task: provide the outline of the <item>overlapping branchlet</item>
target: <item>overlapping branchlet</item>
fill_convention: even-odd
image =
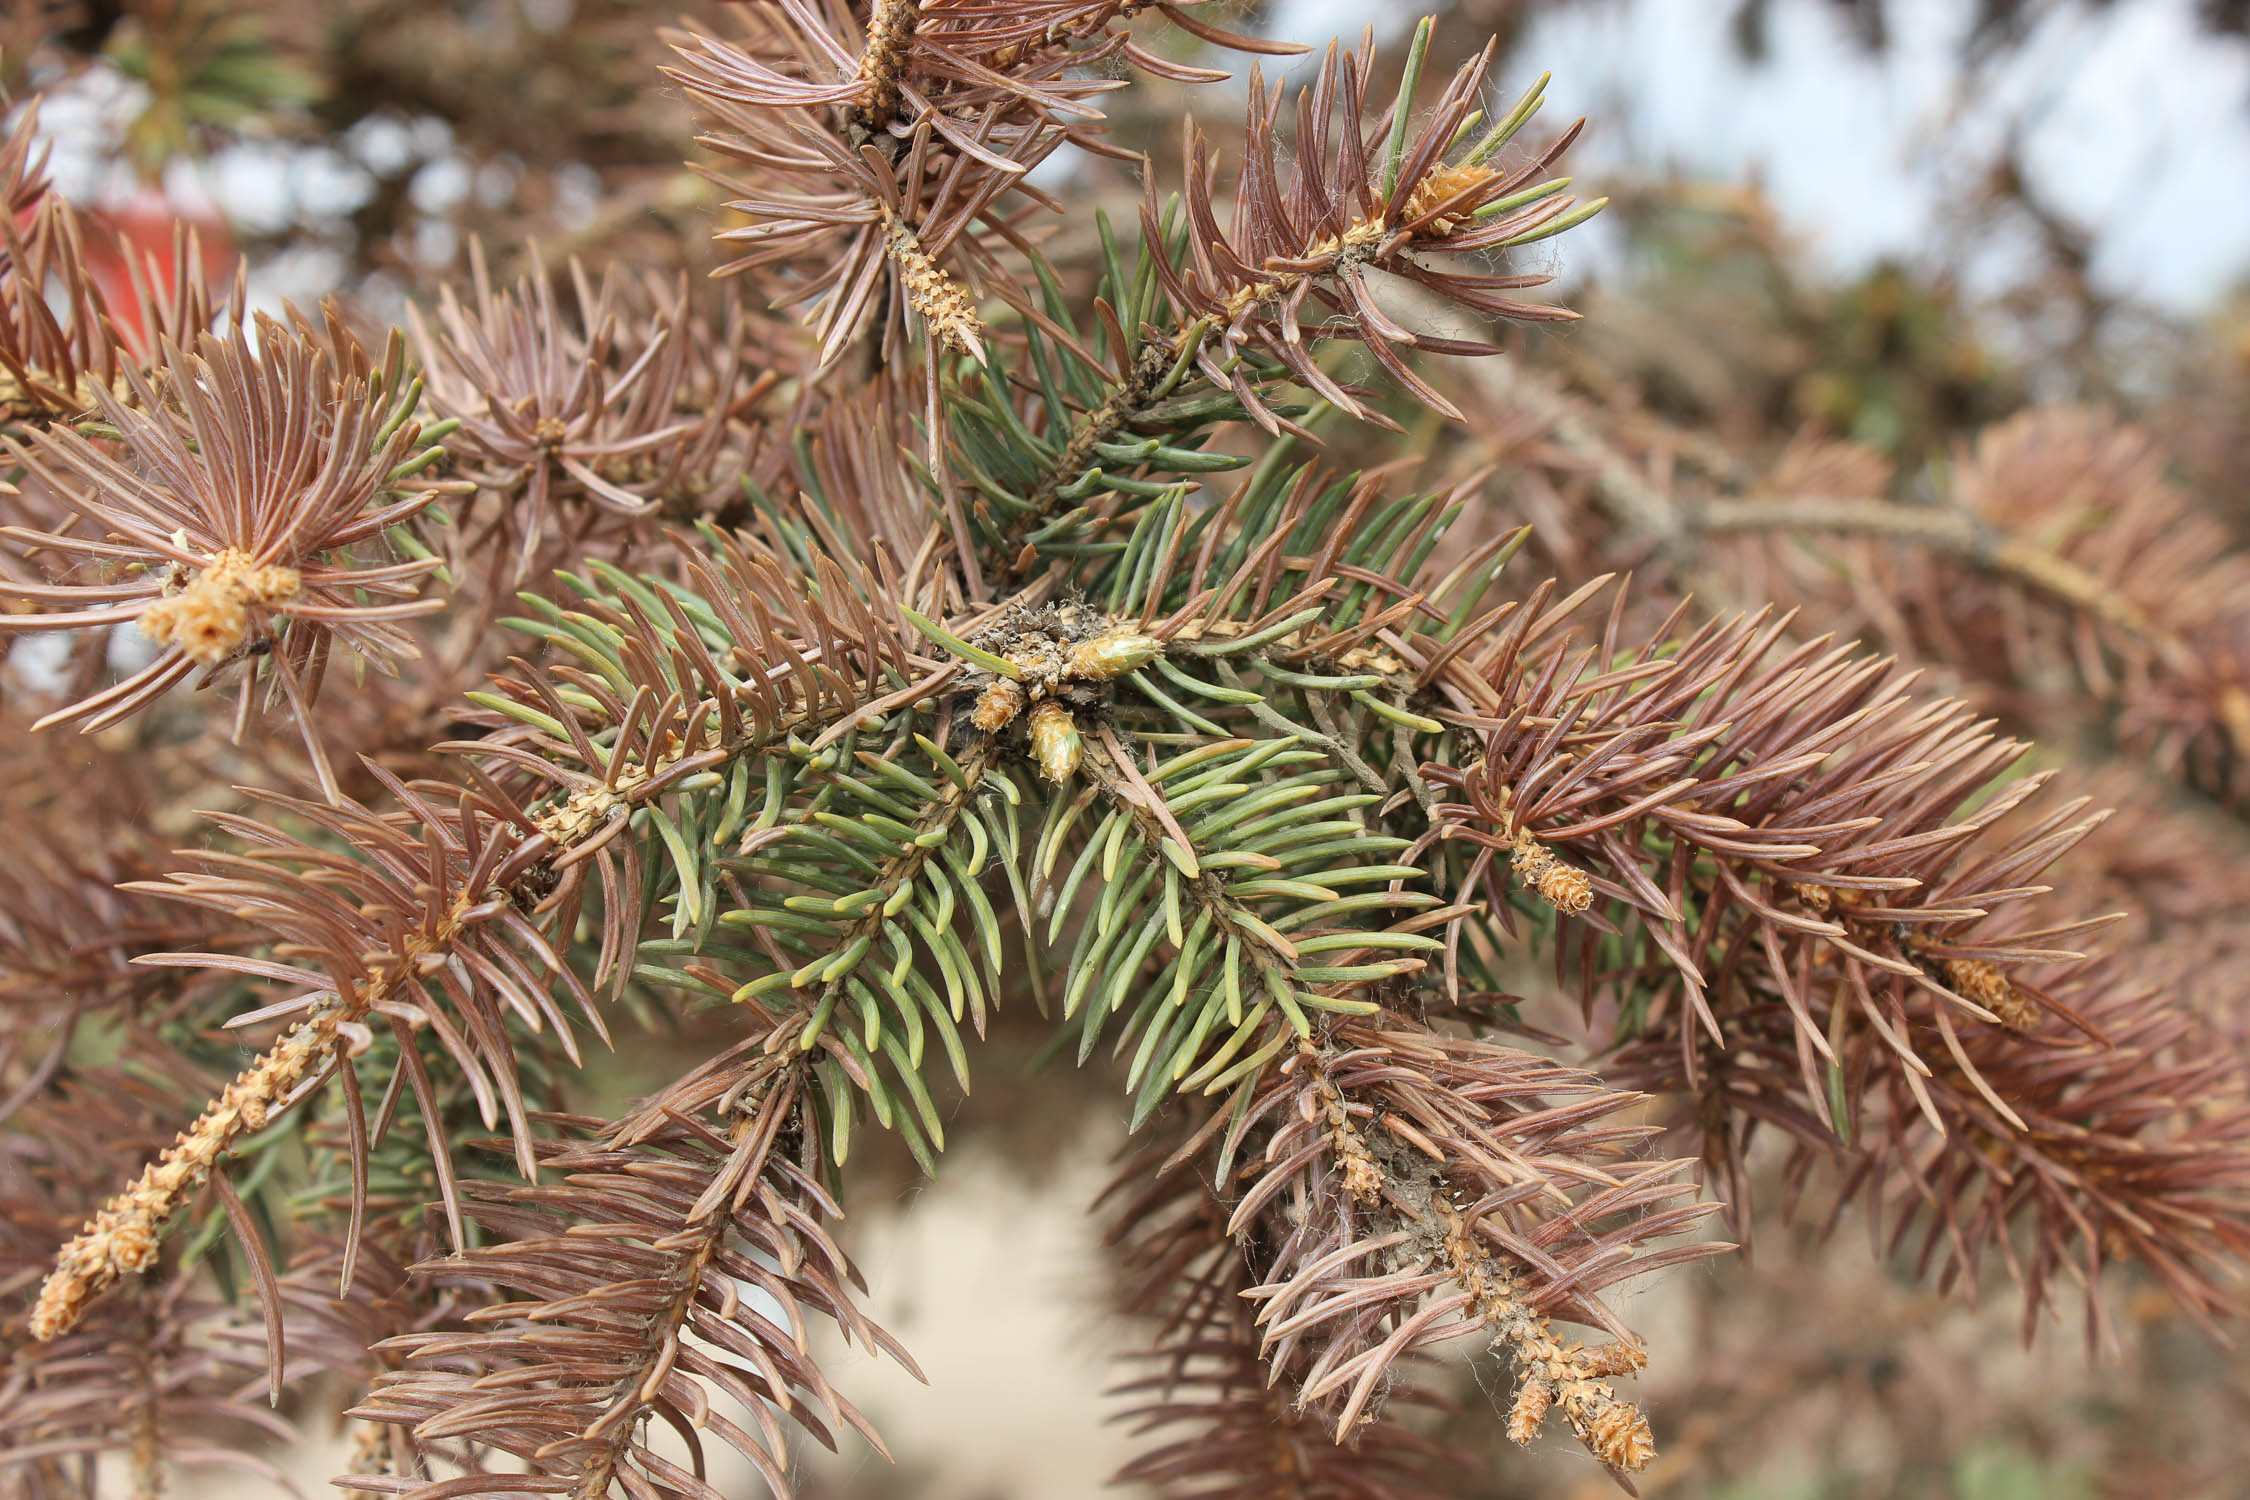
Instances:
[[[1229,1232],[1229,1207],[1194,1164],[1164,1166],[1162,1146],[1138,1150],[1126,1161],[1101,1206],[1109,1213],[1108,1243],[1119,1262],[1119,1307],[1146,1339],[1126,1360],[1126,1376],[1110,1392],[1132,1403],[1121,1420],[1152,1443],[1119,1472],[1118,1481],[1151,1485],[1161,1494],[1209,1500],[1248,1500],[1272,1494],[1277,1480],[1319,1500],[1386,1500],[1395,1495],[1444,1493],[1471,1470],[1466,1456],[1417,1432],[1414,1413],[1446,1409],[1428,1361],[1408,1350],[1394,1359],[1384,1399],[1339,1443],[1325,1413],[1333,1403],[1300,1406],[1294,1370],[1278,1368],[1265,1357],[1255,1310],[1245,1297],[1258,1280],[1252,1265],[1271,1253],[1262,1228],[1244,1237]]]
[[[442,599],[417,596],[436,559],[398,556],[385,534],[409,524],[447,487],[414,477],[436,454],[422,446],[399,341],[377,365],[334,318],[322,329],[259,318],[256,349],[240,326],[224,338],[205,334],[189,349],[166,341],[151,373],[125,367],[126,398],[104,388],[93,394],[116,445],[58,424],[6,439],[10,451],[72,517],[61,530],[8,526],[0,535],[61,582],[0,580],[0,594],[35,606],[29,613],[0,614],[0,629],[96,630],[132,622],[159,649],[145,668],[46,717],[40,725],[75,721],[91,732],[143,711],[175,685],[231,672],[239,678],[237,734],[260,696],[287,704],[327,795],[338,796],[314,706],[336,647],[385,672],[417,649],[401,622],[444,608]]]
[[[409,311],[434,413],[458,425],[444,440],[449,457],[479,494],[450,533],[449,562],[457,575],[483,578],[498,599],[557,563],[571,564],[605,544],[646,538],[655,521],[690,522],[739,500],[743,482],[756,473],[761,434],[751,417],[760,400],[792,370],[789,352],[727,291],[703,305],[684,282],[611,270],[596,281],[575,260],[568,268],[572,297],[560,299],[544,270],[496,288],[481,245],[471,244],[469,298],[443,287],[433,318]]]
[[[784,1421],[831,1447],[846,1425],[883,1451],[871,1425],[823,1376],[804,1344],[809,1318],[834,1322],[848,1338],[915,1368],[904,1350],[853,1305],[859,1274],[829,1235],[839,1211],[820,1180],[818,1110],[796,1056],[768,1053],[759,1038],[689,1077],[618,1126],[584,1118],[546,1119],[537,1157],[555,1180],[535,1186],[475,1185],[472,1214],[497,1243],[420,1267],[422,1278],[490,1285],[504,1298],[469,1314],[464,1328],[396,1335],[375,1349],[396,1367],[381,1374],[353,1416],[410,1434],[417,1459],[460,1442],[534,1463],[534,1493],[601,1495],[613,1489],[717,1494],[656,1449],[658,1433],[702,1427],[749,1459],[776,1494],[790,1494],[791,1459]],[[363,1475],[346,1482],[363,1493],[425,1493],[430,1481],[411,1473]]]
[[[1654,1129],[1625,1119],[1643,1100],[1606,1089],[1596,1077],[1494,1042],[1446,1035],[1390,1012],[1343,1022],[1297,1052],[1228,1126],[1221,1159],[1244,1159],[1228,1230],[1268,1249],[1245,1296],[1256,1306],[1263,1357],[1295,1378],[1298,1405],[1320,1409],[1340,1443],[1380,1397],[1400,1355],[1471,1335],[1484,1339],[1518,1378],[1516,1441],[1528,1442],[1551,1407],[1600,1461],[1622,1473],[1642,1469],[1654,1450],[1646,1420],[1606,1382],[1645,1363],[1636,1340],[1598,1295],[1622,1279],[1724,1251],[1728,1246],[1700,1240],[1663,1244],[1709,1214],[1682,1162],[1652,1159],[1643,1150]],[[1555,1319],[1598,1328],[1633,1356],[1564,1340],[1550,1326]]]
[[[1544,176],[1579,133],[1575,125],[1529,160],[1497,166],[1498,154],[1535,112],[1543,89],[1536,87],[1452,161],[1446,159],[1472,121],[1492,50],[1462,66],[1428,110],[1409,122],[1410,97],[1368,114],[1376,57],[1371,39],[1348,55],[1331,46],[1312,85],[1298,94],[1293,149],[1285,154],[1276,130],[1286,90],[1267,92],[1254,65],[1241,173],[1226,221],[1219,216],[1212,143],[1191,124],[1183,141],[1185,266],[1157,266],[1167,300],[1196,336],[1180,350],[1272,431],[1284,425],[1258,390],[1256,366],[1237,361],[1246,351],[1262,355],[1330,403],[1365,420],[1388,422],[1380,411],[1340,384],[1315,357],[1321,340],[1357,340],[1420,406],[1459,419],[1459,410],[1406,363],[1402,349],[1457,355],[1496,355],[1498,345],[1408,330],[1378,304],[1372,272],[1396,275],[1469,312],[1522,323],[1572,319],[1569,310],[1506,295],[1544,284],[1541,274],[1494,274],[1427,260],[1428,255],[1469,256],[1522,246],[1564,231],[1600,208],[1569,196],[1569,181]],[[1149,175],[1142,213],[1144,239],[1160,242],[1167,217]]]
[[[802,273],[784,300],[811,308],[825,366],[877,318],[888,346],[902,322],[891,309],[910,310],[928,331],[931,345],[981,357],[983,328],[970,295],[1013,280],[996,254],[1018,238],[1012,196],[1052,207],[1052,200],[1027,182],[1030,172],[1066,142],[1114,153],[1100,138],[1097,98],[1121,86],[1091,67],[1130,43],[1119,28],[1137,7],[1075,7],[1028,30],[1029,15],[977,6],[885,4],[863,21],[834,0],[751,11],[741,37],[683,36],[672,73],[718,126],[702,141],[743,172],[712,174],[750,224],[720,232],[720,242],[744,248],[723,270],[733,274],[786,265]]]
[[[295,1436],[291,1424],[266,1403],[265,1338],[248,1345],[225,1337],[235,1315],[202,1275],[179,1265],[176,1252],[164,1270],[97,1307],[66,1335],[46,1343],[15,1319],[0,1337],[10,1374],[0,1385],[0,1489],[29,1496],[83,1494],[79,1481],[90,1473],[123,1474],[135,1496],[161,1495],[165,1465],[227,1466],[276,1484],[281,1474],[262,1454]],[[84,1213],[87,1187],[124,1171],[159,1142],[180,1091],[203,1086],[193,1074],[157,1081],[113,1069],[88,1069],[14,1116],[0,1132],[0,1287],[29,1287],[52,1255],[52,1240]]]
[[[273,939],[274,959],[217,952],[145,955],[140,961],[237,972],[299,990],[258,1017],[288,1021],[285,1033],[61,1252],[34,1317],[45,1337],[67,1330],[90,1298],[151,1263],[158,1233],[244,1135],[259,1130],[355,1052],[377,1019],[399,1036],[398,1064],[429,1122],[436,1117],[412,1031],[429,1026],[494,1123],[505,1114],[524,1171],[535,1161],[510,1024],[551,1031],[571,1061],[579,1059],[573,1025],[551,993],[559,985],[594,1036],[607,1040],[593,991],[623,978],[642,922],[640,859],[629,815],[680,782],[809,726],[864,710],[880,673],[909,666],[896,624],[849,606],[846,574],[830,565],[822,574],[832,605],[810,602],[777,620],[763,600],[804,596],[774,559],[730,545],[702,571],[709,591],[702,603],[738,629],[747,671],[724,665],[697,642],[683,612],[659,625],[630,607],[612,616],[619,655],[610,682],[563,667],[504,682],[497,702],[526,705],[551,731],[508,732],[460,745],[468,787],[408,787],[373,767],[400,805],[394,814],[272,796],[268,805],[318,830],[307,840],[244,817],[221,818],[246,851],[205,853],[202,870],[148,888],[255,924]],[[601,932],[589,984],[562,955],[589,910]],[[443,1140],[430,1142],[457,1244],[462,1220]],[[339,858],[327,838],[356,852]]]

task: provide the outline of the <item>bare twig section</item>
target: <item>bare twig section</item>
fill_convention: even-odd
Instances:
[[[931,337],[947,347],[982,363],[985,359],[983,328],[968,290],[939,266],[922,245],[913,228],[887,209],[884,216],[886,252],[897,271],[906,300],[928,329]]]
[[[1444,1242],[1450,1274],[1469,1293],[1479,1319],[1494,1331],[1494,1345],[1504,1348],[1519,1381],[1508,1424],[1510,1440],[1527,1447],[1550,1410],[1559,1408],[1582,1443],[1605,1464],[1629,1474],[1643,1469],[1655,1453],[1648,1422],[1633,1404],[1619,1400],[1604,1377],[1638,1372],[1647,1365],[1646,1350],[1636,1342],[1621,1340],[1591,1348],[1556,1338],[1547,1319],[1530,1306],[1512,1273],[1478,1244],[1471,1225],[1454,1206],[1439,1199],[1434,1203],[1445,1225]]]
[[[923,0],[875,0],[867,26],[867,44],[858,66],[864,95],[852,114],[855,123],[871,137],[885,131],[901,109],[903,87]]]
[[[1888,478],[1888,464],[1861,462],[1792,479],[1787,473],[1794,444],[1771,480],[1775,493],[1705,495],[1657,482],[1639,471],[1614,438],[1626,423],[1563,394],[1551,379],[1507,361],[1481,365],[1476,378],[1492,403],[1530,418],[1633,548],[1654,546],[1682,584],[1706,598],[1728,599],[1733,581],[1714,547],[1720,538],[1861,538],[1892,543],[1897,561],[1863,583],[1864,613],[1901,648],[1928,652],[1977,677],[2036,671],[2025,649],[2062,662],[2120,711],[2120,728],[2201,789],[2239,798],[2250,759],[2250,686],[2239,641],[2250,614],[2250,568],[2225,525],[2167,480],[2165,455],[2146,433],[2101,410],[2063,406],[2030,409],[1965,441],[1937,482],[1939,503],[1904,503],[1873,492]],[[2000,632],[1960,625],[1992,612],[1939,594],[1949,567],[1989,580],[1999,595],[2038,604],[2036,631]],[[1745,476],[1729,472],[1721,484],[1741,487]],[[1668,433],[1658,446],[1669,452],[1680,439]]]
[[[2049,607],[2057,618],[2093,626],[2117,658],[2147,660],[2164,690],[2137,689],[2123,708],[2165,760],[2180,760],[2199,739],[2224,752],[2202,758],[2250,764],[2250,691],[2235,641],[2250,610],[2250,570],[2222,528],[2162,480],[2162,460],[2143,435],[2103,414],[2066,409],[2030,412],[1987,433],[1960,457],[1953,471],[1952,504],[1908,505],[1878,498],[1810,496],[1714,500],[1688,508],[1693,526],[1708,534],[1834,535],[1882,538],[1968,569]],[[2080,675],[2098,689],[2114,690],[2111,670],[2074,640],[2065,649]],[[2224,790],[2239,774],[2223,767],[2200,775]],[[1963,666],[1988,673],[1994,664],[1968,661]]]
[[[136,1342],[132,1358],[132,1370],[136,1389],[131,1404],[131,1427],[130,1472],[133,1500],[161,1500],[164,1491],[163,1444],[160,1415],[161,1391],[156,1364],[154,1319],[142,1318],[142,1339]]]
[[[155,1263],[160,1229],[205,1181],[241,1138],[264,1129],[277,1110],[332,1061],[340,1026],[364,1020],[377,1000],[420,972],[428,958],[445,953],[471,917],[466,896],[454,905],[427,940],[409,946],[387,972],[373,973],[351,1002],[328,995],[318,997],[311,1012],[230,1083],[185,1133],[58,1252],[56,1265],[42,1286],[30,1320],[34,1336],[45,1342],[59,1336],[76,1324],[87,1303],[126,1276],[143,1272]]]

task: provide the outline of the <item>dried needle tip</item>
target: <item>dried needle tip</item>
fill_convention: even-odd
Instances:
[[[910,226],[895,215],[886,215],[886,251],[897,269],[907,302],[924,322],[932,339],[983,364],[982,326],[967,291],[938,265]]]
[[[1518,833],[1515,838],[1511,866],[1518,879],[1535,890],[1540,897],[1557,910],[1568,915],[1582,914],[1592,906],[1593,891],[1589,877],[1581,870],[1561,860],[1529,834]]]
[[[333,1025],[325,1017],[297,1026],[241,1073],[184,1133],[125,1190],[111,1199],[61,1251],[41,1290],[29,1324],[34,1337],[45,1342],[66,1333],[78,1322],[87,1304],[126,1275],[143,1272],[156,1262],[161,1228],[241,1136],[263,1128],[274,1103],[288,1095],[326,1057],[333,1040]]]
[[[249,554],[233,547],[219,551],[187,585],[153,602],[139,617],[140,631],[156,644],[177,644],[184,654],[202,666],[216,666],[241,648],[250,631],[251,610],[270,608],[298,595],[302,581],[297,569],[256,563]]]

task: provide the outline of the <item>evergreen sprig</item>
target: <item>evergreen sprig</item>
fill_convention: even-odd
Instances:
[[[414,774],[370,753],[354,798],[312,746],[321,796],[263,789],[170,873],[136,859],[124,891],[194,912],[134,948],[141,969],[188,972],[168,1093],[138,1084],[118,1139],[152,1156],[121,1192],[36,1150],[0,1155],[9,1222],[71,1236],[37,1292],[24,1365],[84,1358],[87,1384],[46,1406],[4,1387],[0,1470],[118,1446],[88,1400],[118,1399],[157,1464],[161,1360],[228,1422],[271,1420],[207,1389],[261,1347],[272,1392],[324,1370],[361,1383],[362,1493],[707,1496],[704,1432],[789,1492],[793,1436],[874,1430],[818,1365],[814,1322],[913,1365],[868,1318],[834,1224],[869,1125],[934,1175],[996,1016],[1032,1006],[1053,1056],[1106,1065],[1140,1145],[1113,1191],[1128,1310],[1150,1322],[1139,1418],[1176,1432],[1128,1473],[1187,1494],[1427,1494],[1461,1466],[1401,1417],[1437,1378],[1434,1346],[1473,1335],[1516,1383],[1506,1431],[1526,1445],[1552,1418],[1622,1481],[1651,1461],[1656,1432],[1620,1382],[1655,1358],[1603,1296],[1627,1278],[1717,1254],[1680,1125],[1744,1216],[1754,1132],[1791,1137],[1793,1182],[1830,1163],[1843,1195],[1912,1196],[1924,1254],[1962,1281],[1996,1258],[2039,1307],[2057,1280],[2137,1259],[2207,1318],[2250,1239],[2250,1121],[2208,1024],[2078,948],[2101,925],[2038,883],[2100,820],[2017,768],[2025,747],[1894,669],[1767,614],[1641,618],[1617,580],[1524,581],[1523,531],[1477,529],[1482,476],[1422,493],[1393,464],[1352,471],[1309,456],[1316,430],[1460,415],[1413,356],[1498,354],[1385,309],[1394,281],[1476,316],[1530,324],[1573,315],[1512,296],[1541,279],[1490,263],[1587,218],[1550,169],[1577,130],[1524,147],[1545,80],[1486,123],[1488,49],[1423,98],[1428,22],[1390,79],[1372,44],[1327,52],[1294,104],[1253,73],[1239,168],[1223,191],[1214,138],[1190,124],[1176,178],[1147,163],[1137,227],[1093,215],[1091,268],[1057,264],[1028,226],[1049,200],[1031,169],[1101,132],[1111,58],[1192,80],[1126,35],[1143,10],[1232,48],[1184,5],[771,0],[733,37],[678,37],[672,75],[712,119],[741,276],[803,329],[667,282],[571,272],[571,311],[542,274],[497,292],[478,251],[470,291],[415,324],[436,425],[398,337],[377,361],[333,319],[167,343],[76,427],[11,363],[42,421],[8,440],[37,488],[91,525],[7,533],[39,554],[123,563],[99,584],[7,578],[17,628],[135,621],[174,653],[68,712],[111,723],[202,667],[275,683],[305,722],[334,640],[381,664],[416,650],[420,580],[441,574],[513,635]],[[710,1054],[630,1102],[604,1094],[601,1053],[664,1027]],[[94,906],[58,896],[7,936],[10,973],[65,973]],[[225,1226],[260,1307],[206,1346],[194,1276]],[[16,339],[74,382],[115,351],[37,337],[19,276],[49,253],[11,239]],[[201,1021],[270,1038],[233,1080],[204,1089]],[[211,1099],[168,1147],[150,1123],[190,1086]],[[31,1118],[88,1087],[57,1051]]]

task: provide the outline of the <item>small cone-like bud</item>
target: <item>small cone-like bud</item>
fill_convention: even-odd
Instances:
[[[1538,1432],[1552,1406],[1552,1388],[1541,1380],[1527,1378],[1519,1387],[1511,1408],[1507,1429],[1509,1439],[1519,1446],[1528,1447]]]
[[[1619,1376],[1636,1373],[1646,1368],[1648,1361],[1646,1347],[1636,1342],[1618,1340],[1578,1351],[1576,1356],[1580,1369],[1589,1377]]]
[[[1518,833],[1511,865],[1519,880],[1533,888],[1550,906],[1568,915],[1582,914],[1591,907],[1594,894],[1589,877],[1582,871],[1556,857],[1551,851],[1527,834]]]
[[[982,325],[968,291],[936,262],[911,228],[894,217],[888,221],[885,246],[898,274],[907,302],[924,321],[932,339],[983,364]]]
[[[972,714],[972,721],[978,730],[988,733],[996,732],[1011,723],[1022,708],[1025,694],[1019,684],[1007,678],[997,678],[980,694]]]
[[[2040,1008],[2021,993],[1995,965],[1985,960],[1948,959],[1943,968],[1948,985],[1962,997],[1990,1011],[2009,1029],[2020,1032],[2035,1029],[2041,1016]]]
[[[1466,164],[1458,166],[1437,168],[1424,177],[1414,188],[1403,211],[1403,217],[1409,221],[1416,219],[1450,199],[1495,178],[1498,174],[1482,164]],[[1423,233],[1439,236],[1450,234],[1463,223],[1449,214],[1432,219]]]
[[[1071,650],[1068,669],[1072,676],[1107,679],[1127,674],[1147,665],[1163,653],[1164,643],[1156,638],[1139,634],[1111,634],[1080,643]]]
[[[864,93],[856,114],[862,126],[871,132],[880,130],[901,107],[901,86],[906,74],[922,0],[877,0],[867,23],[867,45],[859,66]]]
[[[248,554],[231,547],[213,556],[209,564],[183,589],[152,602],[138,618],[142,634],[158,644],[176,644],[192,660],[204,666],[218,665],[243,645],[249,633],[251,609],[276,606],[300,593],[302,576],[293,568],[256,564]]]
[[[1653,1436],[1645,1418],[1630,1404],[1618,1403],[1606,1407],[1593,1420],[1587,1432],[1588,1444],[1597,1457],[1616,1468],[1628,1472],[1635,1472],[1645,1467],[1654,1454]]]
[[[1057,703],[1050,700],[1041,702],[1032,710],[1029,726],[1032,751],[1044,775],[1057,785],[1065,782],[1079,766],[1083,752],[1083,744],[1078,727],[1067,710]]]
[[[202,1185],[243,1135],[264,1126],[273,1101],[287,1096],[328,1059],[335,1037],[335,1012],[326,1012],[298,1024],[242,1072],[185,1132],[125,1190],[111,1198],[61,1250],[39,1293],[30,1321],[34,1337],[45,1342],[70,1331],[92,1299],[125,1277],[145,1272],[156,1262],[162,1225]]]

